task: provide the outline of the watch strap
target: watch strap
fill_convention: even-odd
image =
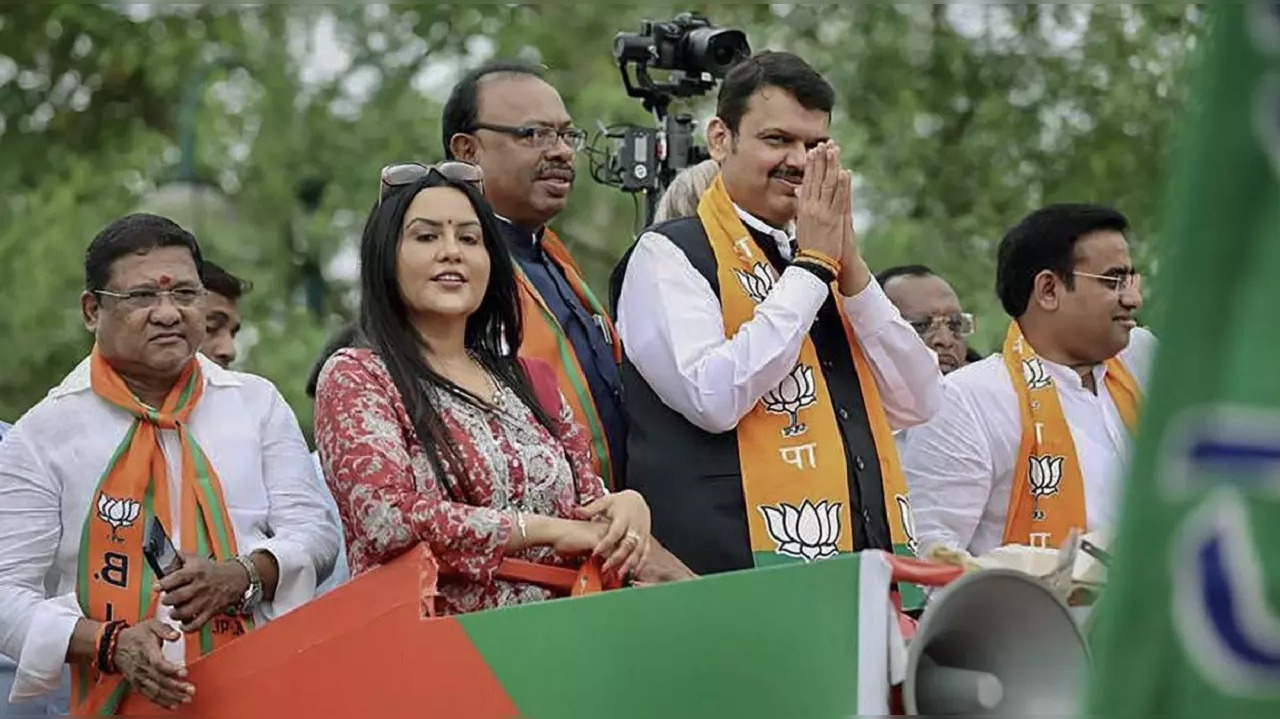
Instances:
[[[240,614],[248,615],[253,613],[260,601],[262,594],[261,578],[255,564],[248,556],[239,555],[233,558],[238,563],[246,570],[249,576],[249,585],[240,603],[236,608]]]

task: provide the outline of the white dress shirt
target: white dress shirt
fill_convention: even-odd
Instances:
[[[350,577],[349,565],[346,553],[344,531],[339,510],[326,481],[318,452],[313,451],[311,455],[315,474],[315,480],[318,484],[326,505],[328,520],[332,522],[340,537],[336,559],[333,570],[327,578],[323,578],[317,589],[317,595],[323,595],[348,581]]]
[[[620,291],[617,309],[617,329],[630,362],[663,402],[696,426],[712,434],[732,431],[764,394],[778,386],[794,368],[808,333],[831,289],[809,271],[796,267],[786,268],[751,320],[743,324],[733,337],[726,337],[721,304],[710,284],[666,236],[652,231],[642,234],[634,248]],[[934,414],[941,397],[941,376],[936,357],[899,313],[873,278],[868,286],[854,297],[840,298],[873,373],[890,426],[899,430],[925,422]],[[744,224],[774,238],[784,259],[791,258],[791,234],[771,227],[735,206]]]
[[[85,360],[11,429],[0,446],[0,622],[0,652],[19,660],[10,701],[19,701],[53,691],[61,682],[68,644],[81,613],[75,594],[81,533],[101,476],[134,417],[96,396],[90,387],[89,360]],[[266,622],[314,598],[318,579],[331,572],[341,537],[326,516],[324,501],[316,487],[312,462],[295,416],[272,383],[260,377],[225,370],[199,356],[205,379],[204,395],[190,417],[189,427],[218,474],[239,551],[245,555],[260,548],[273,554],[280,567],[274,601],[261,603],[255,619]],[[172,541],[181,548],[181,452],[176,431],[161,431],[170,484]],[[164,645],[164,656],[175,663],[184,664],[184,639]],[[157,604],[157,617],[178,628],[168,607]]]
[[[979,555],[1001,546],[1023,429],[1019,399],[1000,352],[946,375],[942,408],[931,421],[912,430],[902,455],[920,547],[924,552],[937,543]],[[1093,374],[1098,394],[1090,392],[1075,369],[1041,360],[1055,383],[1082,472],[1089,532],[1109,529],[1115,520],[1131,437],[1105,385],[1105,365],[1095,367]],[[1157,340],[1149,330],[1136,328],[1120,358],[1145,392]]]

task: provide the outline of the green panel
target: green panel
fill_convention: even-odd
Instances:
[[[850,556],[813,563],[750,570],[655,587],[621,590],[579,599],[561,600],[462,616],[458,619],[524,716],[570,718],[770,717],[780,719],[849,716],[857,713],[859,557]]]
[[[923,610],[925,603],[925,594],[923,588],[918,585],[905,582],[898,582],[897,587],[901,597],[901,603],[903,611]],[[894,544],[894,555],[910,558],[915,558],[916,554],[905,544]]]

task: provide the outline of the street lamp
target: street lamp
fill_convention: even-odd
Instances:
[[[302,244],[294,226],[294,212],[300,208],[305,214],[313,213],[319,206],[326,182],[322,178],[303,179],[296,189],[297,207],[291,209],[281,228],[273,223],[268,228],[244,218],[236,204],[218,185],[202,177],[197,162],[197,125],[207,82],[214,69],[235,66],[223,59],[204,64],[187,80],[178,124],[180,156],[176,171],[153,192],[144,197],[138,209],[168,217],[195,234],[206,254],[237,274],[262,263],[266,239],[282,235],[290,256],[294,258],[296,279],[307,308],[317,317],[322,315],[327,288],[318,264]]]
[[[220,67],[231,67],[232,63],[225,60],[216,60],[200,66],[187,80],[178,122],[180,155],[177,169],[153,191],[143,197],[138,210],[168,217],[195,235],[209,254],[218,256],[221,265],[223,256],[230,254],[226,265],[254,262],[257,254],[249,240],[258,232],[241,219],[236,203],[214,183],[202,177],[197,165],[197,123],[207,82],[213,71]]]

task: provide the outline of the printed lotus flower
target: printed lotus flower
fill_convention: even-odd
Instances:
[[[774,414],[789,415],[790,423],[782,432],[783,437],[790,438],[799,436],[807,432],[807,426],[799,422],[798,415],[800,411],[812,406],[817,403],[816,385],[812,367],[798,363],[791,373],[774,389],[764,395],[761,400],[767,412]]]
[[[841,529],[839,510],[840,503],[830,504],[825,499],[815,506],[807,499],[799,508],[784,503],[777,506],[763,506],[759,507],[765,519],[768,532],[777,546],[777,554],[810,562],[816,559],[828,558],[836,555]]]
[[[1022,368],[1024,379],[1029,390],[1035,390],[1044,389],[1050,387],[1052,383],[1043,364],[1039,358],[1034,357],[1030,359],[1022,361]]]
[[[764,302],[773,288],[774,280],[768,268],[762,263],[756,263],[750,273],[746,273],[740,270],[735,270],[735,274],[748,297],[758,304]]]
[[[1029,477],[1030,493],[1037,498],[1044,498],[1051,497],[1059,493],[1065,457],[1060,456],[1056,457],[1049,456],[1037,457],[1030,457]]]
[[[141,506],[137,501],[125,499],[114,499],[104,494],[99,496],[97,507],[97,517],[112,527],[111,540],[117,542],[123,542],[117,535],[118,530],[132,525],[136,520],[140,512]]]
[[[895,500],[899,510],[901,522],[907,539],[907,546],[913,555],[918,555],[919,545],[914,524],[914,517],[910,505],[908,497],[900,494],[895,495]]]

